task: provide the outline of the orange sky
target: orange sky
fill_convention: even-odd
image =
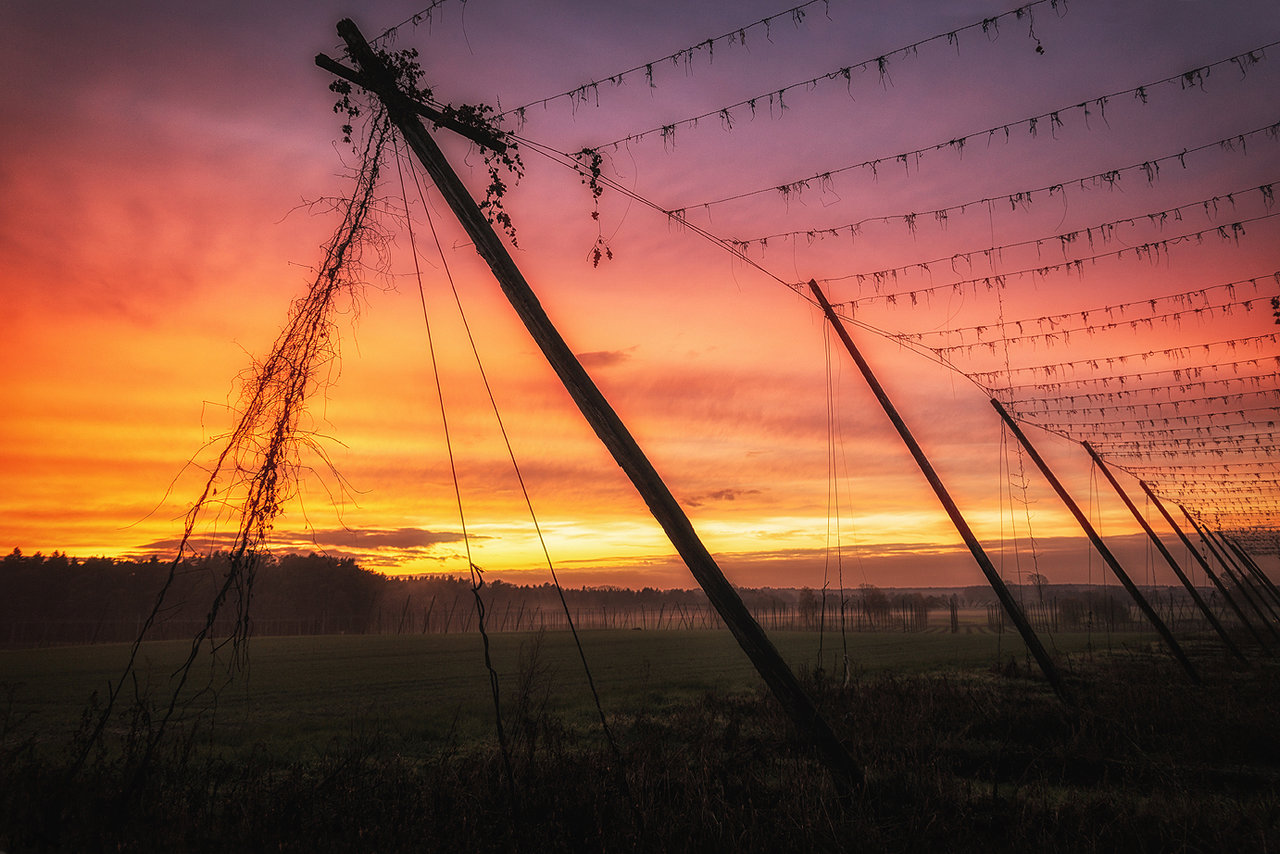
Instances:
[[[559,97],[529,108],[520,135],[568,153],[671,124],[675,137],[653,134],[605,149],[605,175],[720,238],[753,241],[744,251],[764,272],[612,189],[601,198],[599,233],[580,177],[525,147],[526,176],[508,197],[520,244],[513,254],[552,318],[632,431],[733,581],[753,585],[981,585],[983,579],[847,356],[828,340],[820,313],[782,283],[820,279],[836,303],[882,292],[904,294],[896,303],[858,302],[856,320],[889,333],[953,333],[919,339],[932,347],[966,346],[1000,323],[1075,314],[1063,327],[1107,322],[1100,308],[1161,298],[1111,316],[1151,324],[944,353],[965,373],[1060,363],[1270,334],[1280,227],[1262,217],[1236,239],[1186,239],[1146,259],[1102,257],[1069,274],[1060,264],[1276,213],[1259,188],[1280,178],[1280,140],[1266,133],[1164,163],[1154,185],[1130,168],[1278,122],[1280,46],[1251,66],[1217,65],[1206,79],[1131,90],[1280,40],[1280,13],[1273,2],[1102,3],[1038,4],[988,30],[961,29],[1014,7],[970,2],[822,4],[746,31],[784,4],[520,4],[449,0],[428,26],[402,28],[398,45],[417,47],[438,99],[518,106],[566,92],[742,27],[748,39],[655,65],[580,101]],[[0,273],[7,318],[0,346],[0,546],[86,555],[168,554],[229,424],[236,376],[267,351],[337,221],[309,201],[344,194],[353,157],[314,53],[336,55],[338,4],[139,4],[20,6],[3,36],[7,133],[0,135]],[[343,326],[341,371],[309,419],[340,478],[318,463],[277,525],[274,547],[348,553],[385,572],[464,572],[466,565],[407,231],[393,217],[405,205],[391,168],[386,173],[387,264]],[[577,412],[435,194],[432,215],[551,555],[568,583],[692,585],[642,503]],[[1012,581],[1038,569],[1055,581],[1102,581],[1101,565],[1029,462],[1020,460],[981,390],[960,373],[858,327],[853,333],[1000,568]],[[509,580],[546,581],[546,566],[462,330],[420,203],[412,199],[414,225],[474,562]],[[1237,458],[1261,477],[1256,505],[1275,508],[1275,364],[1208,373],[1218,386],[1166,390],[1161,401],[1253,392],[1238,418],[1221,402],[1182,402],[1180,414],[1223,409],[1213,422],[1264,440],[1260,451]],[[1031,435],[1140,581],[1170,582],[1078,445],[1033,429]],[[1270,342],[1115,364],[1112,376],[1275,358],[1280,348]],[[356,21],[371,36],[417,12],[419,4],[366,3]],[[446,151],[474,189],[486,180],[478,154],[444,137]],[[1224,483],[1223,457],[1194,458],[1113,458],[1129,466],[1205,464]],[[1125,219],[1111,234],[1064,248],[1053,236]],[[1018,398],[1067,394],[1089,372],[1077,366],[1045,378],[1065,385]],[[773,190],[723,204],[706,203],[831,172],[800,193]],[[925,289],[1003,272],[1007,286]],[[1181,308],[1232,305],[1174,319],[1171,295],[1196,292]],[[616,256],[594,269],[588,255],[601,232]],[[1063,123],[1028,133],[1025,119],[1057,110]],[[1216,513],[1224,501],[1176,492],[1198,511]],[[1142,418],[1107,399],[1108,413],[1076,422]],[[1117,169],[1116,186],[1080,179]],[[682,121],[754,98],[724,116]],[[827,81],[776,91],[850,66]],[[1015,209],[1008,195],[1039,190]],[[1178,208],[1161,226],[1146,215]]]

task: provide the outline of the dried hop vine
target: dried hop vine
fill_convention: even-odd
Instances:
[[[500,150],[480,145],[489,177],[484,199],[478,205],[490,223],[499,226],[510,238],[513,245],[518,246],[513,220],[502,203],[509,186],[502,173],[510,173],[517,183],[524,175],[524,166],[514,143],[505,139]],[[414,100],[428,102],[433,98],[431,89],[421,84],[423,73],[415,48],[396,51],[377,50],[377,54],[394,76],[397,88]],[[505,135],[498,126],[493,108],[485,104],[455,106],[448,105],[440,109],[441,115],[455,123],[481,131],[472,138],[503,139]],[[336,81],[330,84],[330,90],[340,96],[334,106],[334,112],[347,118],[341,129],[344,141],[349,142],[353,128],[351,122],[361,114],[360,104],[351,101],[352,87],[348,81]]]
[[[524,167],[515,143],[505,139],[501,151],[481,146],[485,165],[489,173],[489,181],[485,197],[478,206],[490,223],[498,225],[511,239],[513,246],[519,246],[512,218],[503,206],[503,198],[509,188],[502,176],[504,170],[512,175],[517,182],[524,176]],[[456,107],[449,105],[441,110],[442,115],[461,125],[480,131],[479,137],[503,138],[504,134],[497,125],[494,109],[487,104],[467,105]]]
[[[603,157],[598,149],[584,148],[573,155],[578,165],[578,169],[583,184],[587,185],[591,193],[593,206],[591,216],[597,225],[597,238],[588,256],[591,260],[593,267],[598,267],[601,260],[613,260],[612,250],[603,236],[600,224],[599,200],[603,193],[602,172]]]

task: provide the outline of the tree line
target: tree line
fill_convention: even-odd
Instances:
[[[109,642],[133,640],[156,607],[160,591],[168,586],[156,615],[155,638],[186,637],[206,621],[210,607],[231,565],[225,552],[189,558],[175,564],[157,559],[77,558],[61,553],[25,555],[17,548],[0,560],[0,644]],[[255,569],[249,606],[252,619],[265,624],[289,622],[319,630],[365,632],[388,580],[382,575],[362,569],[353,559],[314,555],[262,556]]]
[[[25,555],[17,548],[0,560],[0,646],[124,642],[135,639],[156,607],[159,590],[168,586],[148,638],[175,639],[191,637],[205,623],[209,609],[231,566],[225,552],[187,558],[176,564],[158,559],[78,558],[61,553]],[[443,575],[392,577],[362,568],[353,558],[311,554],[263,555],[254,569],[249,608],[252,633],[259,635],[474,632],[480,624],[471,578]],[[571,621],[579,628],[717,628],[721,622],[701,589],[626,588],[608,585],[561,589],[550,583],[519,585],[495,579],[484,581],[478,592],[483,601],[487,631],[566,629]],[[924,630],[934,620],[950,618],[954,632],[957,608],[983,608],[995,601],[988,587],[972,587],[949,591],[892,590],[865,584],[843,590],[802,588],[744,588],[739,591],[747,607],[766,629],[832,630],[841,625],[864,630]]]

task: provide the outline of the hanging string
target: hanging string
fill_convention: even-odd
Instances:
[[[1133,454],[1162,455],[1167,451],[1178,448],[1199,450],[1218,457],[1229,454],[1239,456],[1251,456],[1267,449],[1267,444],[1275,442],[1277,434],[1273,429],[1254,432],[1241,432],[1228,436],[1197,438],[1167,436],[1149,439],[1135,438],[1136,431],[1129,431],[1126,438],[1114,442],[1096,435],[1090,436],[1087,431],[1076,431],[1077,437],[1082,432],[1090,438],[1091,444],[1110,447]],[[1047,425],[1042,428],[1070,437],[1069,433],[1055,425]]]
[[[832,346],[830,324],[823,324],[823,331],[826,385],[828,480],[828,497],[827,530],[824,563],[824,587],[823,608],[825,613],[825,595],[831,562],[834,519],[834,552],[839,594],[839,608],[842,661],[842,684],[847,685],[851,676],[846,625],[846,601],[842,559],[843,550],[841,509],[839,490],[839,468],[840,426],[838,396],[838,386],[833,371]],[[820,632],[818,661],[822,660],[822,636]]]
[[[696,128],[701,121],[716,118],[726,130],[731,129],[736,121],[733,111],[747,108],[754,119],[761,106],[766,107],[772,115],[776,101],[779,116],[788,109],[783,97],[798,90],[812,91],[827,83],[843,81],[847,90],[851,88],[853,71],[868,72],[874,68],[882,84],[887,78],[890,57],[916,57],[920,46],[944,40],[958,49],[960,32],[978,29],[989,35],[998,32],[1000,19],[1014,17],[1020,20],[1025,17],[1030,21],[1029,38],[1036,41],[1039,52],[1043,52],[1039,39],[1035,35],[1031,9],[1046,2],[1056,11],[1060,5],[1064,11],[1067,3],[1058,0],[1037,0],[1023,6],[945,33],[940,33],[869,59],[847,65],[808,79],[794,82],[744,100],[709,111],[589,147],[597,151],[610,148],[615,150],[624,145],[641,141],[660,133],[665,144],[673,144],[676,128]]]
[[[916,235],[921,220],[935,222],[945,230],[953,215],[962,215],[977,207],[990,211],[1007,203],[1012,213],[1029,211],[1037,192],[1052,199],[1055,195],[1065,197],[1068,187],[1077,187],[1082,190],[1102,188],[1113,190],[1119,186],[1122,171],[1141,169],[1146,175],[1148,184],[1153,186],[1159,175],[1159,165],[1162,160],[1179,159],[1185,170],[1185,156],[1191,152],[1219,146],[1221,142],[1184,151],[1179,154],[1129,167],[1125,170],[1110,170],[1070,181],[997,197],[990,197],[927,211],[870,217],[837,226],[801,229],[732,241],[746,252],[754,245],[763,251],[771,240],[797,242],[803,238],[809,244],[846,235],[853,240],[859,237],[867,224],[902,222],[911,235]],[[1180,221],[1179,208],[1174,208],[1119,222],[1132,224],[1135,220],[1145,218],[1161,225],[1171,215]],[[1269,184],[1240,192],[1259,191],[1267,208],[1274,203],[1274,187]],[[1280,124],[1269,127],[1273,139],[1280,136]],[[1200,202],[1205,206],[1216,205],[1222,198],[1216,197]],[[682,208],[680,216],[689,209]],[[1233,141],[1242,137],[1228,138]]]
[[[1251,393],[1268,393],[1280,396],[1280,388],[1273,387],[1276,379],[1275,374],[1235,376],[1222,379],[1191,382],[1169,385],[1154,385],[1111,391],[1096,391],[1084,394],[1047,394],[1056,387],[1048,384],[1043,391],[1032,398],[1014,395],[1006,389],[1001,390],[1002,402],[1012,403],[1021,400],[1026,407],[1047,408],[1054,404],[1066,404],[1069,410],[1079,401],[1091,402],[1121,401],[1143,395],[1157,395],[1162,393],[1168,402],[1176,402],[1184,398],[1175,398],[1174,392],[1184,393],[1194,390],[1208,391],[1211,387],[1220,386],[1228,388],[1236,384],[1254,386],[1249,392],[1232,392],[1228,395]]]
[[[837,553],[837,569],[841,591],[842,625],[842,651],[844,662],[844,686],[848,688],[853,676],[853,665],[849,655],[847,627],[848,617],[847,611],[848,591],[843,582],[843,558],[845,551],[845,539],[842,533],[848,528],[850,535],[848,540],[861,577],[864,583],[869,583],[857,538],[855,516],[851,511],[848,516],[839,518],[837,530],[840,537]],[[849,485],[852,481],[844,431],[840,428],[841,420],[839,416],[841,409],[840,394],[844,361],[836,358],[833,383],[836,391],[834,411],[836,421],[835,440],[836,476]],[[824,328],[829,328],[829,324],[824,324]]]
[[[1159,476],[1167,478],[1176,477],[1179,483],[1194,489],[1217,488],[1229,491],[1245,491],[1258,487],[1269,487],[1273,489],[1280,487],[1280,476],[1275,472],[1270,472],[1268,477],[1260,473],[1249,476],[1238,475],[1233,478],[1224,472],[1213,478],[1198,477],[1166,470]]]
[[[1081,405],[1076,402],[1095,403],[1112,402],[1114,406],[1140,406],[1145,404],[1124,403],[1141,395],[1155,395],[1163,393],[1166,401],[1148,401],[1152,404],[1159,402],[1175,405],[1196,400],[1222,400],[1235,399],[1243,402],[1243,394],[1268,394],[1273,397],[1280,396],[1280,388],[1261,388],[1262,377],[1251,377],[1260,388],[1247,392],[1240,392],[1217,396],[1202,396],[1198,398],[1174,398],[1174,390],[1184,393],[1196,388],[1207,390],[1208,382],[1174,386],[1155,386],[1108,392],[1101,392],[1079,395],[1041,396],[1030,398],[1020,398],[1010,395],[1001,401],[1026,412],[1079,412]],[[1232,378],[1232,381],[1243,381],[1244,378]],[[1219,384],[1228,382],[1219,380]]]
[[[1198,380],[1207,372],[1231,370],[1238,375],[1241,368],[1247,367],[1280,371],[1280,355],[1270,357],[1231,361],[1219,361],[1209,364],[1191,367],[1184,366],[1126,374],[1113,374],[1056,381],[1011,385],[1004,387],[1008,393],[1026,391],[1037,393],[1095,385],[1109,388],[1112,383],[1121,386],[1131,383],[1140,383],[1155,377],[1172,376],[1176,382]],[[1235,376],[1206,382],[1229,382],[1235,380]],[[1246,375],[1244,379],[1256,379],[1255,375]],[[1257,376],[1273,377],[1274,373]],[[990,376],[1000,376],[998,372]]]
[[[1239,423],[1230,424],[1215,422],[1208,425],[1203,425],[1156,427],[1154,424],[1134,429],[1119,430],[1093,429],[1088,432],[1090,436],[1097,439],[1099,443],[1104,443],[1108,440],[1117,440],[1111,444],[1135,444],[1139,442],[1153,442],[1161,438],[1199,439],[1213,442],[1237,444],[1253,438],[1261,441],[1262,437],[1271,435],[1272,427],[1260,428],[1262,432],[1245,432],[1234,429],[1246,425]],[[1027,418],[1025,422],[1045,427],[1033,419]],[[1073,426],[1083,428],[1093,426],[1080,424]],[[1221,431],[1232,430],[1225,436]],[[1048,427],[1054,427],[1059,425],[1049,423]]]
[[[1066,422],[1045,420],[1027,415],[1024,419],[1043,427],[1053,426],[1097,429],[1127,425],[1152,428],[1162,424],[1180,423],[1185,425],[1210,419],[1219,419],[1231,415],[1239,416],[1242,421],[1247,421],[1253,413],[1280,413],[1280,405],[1234,409],[1224,409],[1194,414],[1154,415],[1138,419],[1115,419],[1087,422]],[[1220,427],[1224,424],[1219,420],[1214,426]]]
[[[1042,575],[1039,568],[1037,551],[1032,524],[1029,491],[1030,484],[1026,472],[1025,452],[1022,442],[1018,441],[1013,444],[1017,462],[1017,484],[1014,483],[1012,471],[1010,467],[1008,484],[1010,507],[1010,524],[1015,533],[1015,554],[1019,554],[1016,536],[1016,526],[1013,515],[1014,489],[1018,489],[1021,503],[1024,511],[1028,543],[1031,553],[1033,572],[1035,576],[1039,603],[1043,605]],[[1003,295],[1002,291],[996,291],[997,321],[1003,328],[1006,322]],[[1011,366],[1011,356],[1010,349],[1006,343],[1002,354],[1006,370]],[[988,225],[994,241],[994,218],[989,214]],[[1004,437],[1006,426],[1002,420],[1002,440],[1007,446],[1007,441]],[[1056,649],[1056,644],[1051,633],[1049,642]],[[1021,583],[1021,565],[1019,561],[1019,577]]]
[[[1193,349],[1179,348],[1103,359],[1083,360],[1077,363],[1062,363],[1056,366],[1035,366],[1012,368],[1006,372],[991,372],[991,376],[1000,375],[1007,384],[1016,372],[1039,369],[1052,376],[1057,369],[1075,369],[1080,365],[1087,365],[1096,371],[1102,363],[1111,369],[1117,364],[1123,364],[1130,358],[1153,358],[1157,356],[1184,357],[1202,349],[1207,356],[1215,349],[1223,346],[1231,348],[1264,341],[1275,343],[1275,335],[1244,339],[1234,339],[1198,345]],[[713,234],[708,230],[675,218],[651,201],[603,176],[598,176],[601,184],[656,211],[664,214],[672,221],[714,244],[810,301],[805,284],[785,281],[745,255],[733,243]],[[1156,257],[1174,243],[1191,240],[1202,241],[1205,235],[1215,232],[1225,239],[1238,239],[1247,223],[1270,217],[1269,215],[1186,235],[1181,235],[1158,243],[1111,253],[1099,257],[1115,256],[1123,258],[1126,251],[1133,251],[1137,257]],[[580,159],[551,147],[527,141],[527,150],[532,150],[572,170],[581,177],[587,177],[586,168]],[[933,349],[899,341],[917,353],[964,376],[980,388],[984,388],[981,374],[963,371],[943,354]],[[852,325],[883,337],[892,338],[892,334],[857,319],[847,318]],[[985,280],[987,288],[1004,287],[1005,275],[998,275]],[[1060,265],[1049,265],[1029,271],[1043,276]],[[1071,262],[1070,269],[1082,271],[1084,262],[1092,259],[1078,259]],[[962,287],[963,283],[953,283],[948,287]],[[1196,79],[1198,75],[1188,74],[1188,80]]]
[[[441,415],[444,440],[451,473],[467,563],[471,580],[471,587],[477,614],[477,624],[482,640],[484,662],[488,675],[495,714],[495,724],[513,813],[518,815],[520,810],[509,745],[504,726],[501,707],[498,674],[492,660],[489,638],[485,622],[486,611],[481,591],[483,584],[483,570],[473,561],[456,464],[453,452],[437,357],[434,348],[429,315],[403,173],[398,149],[395,157],[418,290],[426,334],[426,340]]]
[[[1276,495],[1280,495],[1280,480],[1273,479],[1269,480],[1264,480],[1254,483],[1231,486],[1215,486],[1206,487],[1199,485],[1189,484],[1179,479],[1178,483],[1183,486],[1194,486],[1197,493],[1206,493],[1214,495],[1252,495],[1262,492],[1270,492]]]
[[[1061,372],[1074,371],[1086,368],[1098,371],[1103,365],[1109,370],[1116,365],[1123,365],[1136,360],[1146,361],[1156,357],[1177,359],[1187,358],[1193,353],[1203,353],[1207,358],[1215,349],[1226,348],[1233,351],[1245,347],[1256,347],[1260,349],[1263,345],[1280,343],[1280,333],[1266,333],[1260,335],[1193,344],[1184,346],[1061,362],[1014,367],[1003,371],[979,371],[966,374],[982,387],[989,389],[989,384],[999,380],[1008,374],[1031,373],[1042,373],[1049,377]]]
[[[395,25],[386,29],[380,34],[369,40],[370,45],[376,46],[384,42],[393,42],[398,35],[400,28],[411,24],[415,29],[425,22],[429,25],[433,22],[433,11],[450,0],[435,0],[430,5]],[[465,6],[466,0],[456,0],[460,5]]]
[[[1177,459],[1187,453],[1194,452],[1221,458],[1226,456],[1249,457],[1263,452],[1275,443],[1277,435],[1273,430],[1252,434],[1243,434],[1215,439],[1170,438],[1150,439],[1140,439],[1128,438],[1117,441],[1110,441],[1084,430],[1063,428],[1055,425],[1037,425],[1048,431],[1075,441],[1086,439],[1101,452],[1105,448],[1112,452],[1133,456],[1154,457]]]
[[[1186,313],[1229,313],[1228,308],[1244,307],[1246,311],[1251,310],[1253,300],[1238,300],[1211,305],[1208,300],[1210,294],[1224,289],[1230,297],[1239,289],[1250,285],[1257,294],[1266,278],[1280,286],[1280,270],[1265,276],[1258,276],[1130,302],[1087,308],[1059,314],[1031,317],[1008,321],[1001,316],[996,323],[963,327],[952,327],[908,333],[899,333],[898,337],[919,341],[937,337],[967,337],[971,335],[981,342],[986,333],[1016,328],[1020,336],[1026,327],[1033,326],[1043,332],[1047,326],[1051,332],[1083,332],[1121,327],[1130,323],[1127,317],[1130,310],[1145,308],[1154,312],[1158,305],[1171,304],[1179,307],[1181,311],[1146,315],[1141,321],[1175,319]],[[1102,325],[1088,325],[1089,317],[1103,314],[1112,319],[1117,313],[1126,320]],[[1063,330],[1059,325],[1078,317],[1083,325]]]
[[[1008,495],[1009,522],[1010,528],[1014,528],[1013,501],[1009,480],[1008,447],[1008,426],[1002,419],[1000,425],[999,450],[996,488],[1000,525],[999,535],[1000,551],[1000,561],[998,573],[1001,578],[1007,578],[1005,567],[1006,544],[1008,537],[1005,531],[1005,500]],[[1023,589],[1019,571],[1018,582],[1016,586],[1018,603],[1025,613],[1025,602],[1023,598]]]
[[[619,88],[627,79],[643,73],[649,87],[656,88],[654,81],[655,70],[669,63],[678,68],[683,65],[688,72],[696,56],[705,50],[709,64],[713,62],[716,45],[747,47],[747,33],[764,28],[766,39],[771,40],[770,33],[773,23],[781,19],[790,19],[797,28],[802,24],[810,7],[821,3],[828,18],[830,11],[830,0],[810,0],[797,6],[733,29],[721,35],[709,38],[660,58],[648,61],[611,75],[596,79],[567,91],[535,100],[497,115],[498,120],[516,118],[519,126],[523,127],[528,109],[539,106],[544,108],[556,101],[567,99],[575,110],[580,105],[593,102],[599,107],[599,89],[604,83]]]
[[[840,453],[843,449],[843,433],[841,429],[840,408],[840,385],[837,374],[830,375],[830,383],[832,390],[830,409],[832,422],[831,471],[836,514],[836,557],[837,579],[840,601],[840,631],[842,654],[842,685],[848,687],[852,675],[846,627],[846,593],[843,577],[843,522],[841,512],[839,485],[839,467]],[[829,347],[835,345],[830,340],[830,324],[824,324],[824,331]],[[828,359],[830,362],[830,350],[828,349]],[[837,360],[836,365],[842,364]]]
[[[1137,331],[1141,328],[1152,329],[1157,325],[1180,327],[1182,319],[1190,317],[1202,322],[1215,316],[1232,317],[1237,309],[1241,309],[1246,313],[1251,312],[1256,304],[1267,300],[1253,299],[1226,303],[1120,322],[1064,328],[1055,331],[994,338],[986,341],[933,347],[938,353],[962,353],[967,356],[985,348],[993,353],[999,344],[1010,345],[1042,344],[1050,348],[1057,345],[1070,345],[1072,336],[1086,335],[1091,337],[1119,330]],[[915,335],[901,334],[902,339],[920,340]]]
[[[1048,123],[1052,137],[1058,128],[1065,127],[1063,115],[1079,111],[1087,121],[1092,114],[1090,108],[1097,107],[1104,118],[1106,105],[1117,97],[1130,96],[1144,104],[1148,101],[1148,90],[1167,84],[1180,83],[1183,88],[1199,88],[1212,69],[1229,63],[1238,65],[1242,70],[1262,60],[1266,50],[1280,43],[1272,42],[1257,49],[1148,84],[1085,100],[1075,105],[1006,123],[915,149],[825,170],[788,183],[759,188],[672,210],[672,215],[682,218],[685,211],[700,208],[706,208],[766,193],[778,193],[785,202],[807,190],[815,183],[825,188],[834,186],[833,180],[836,176],[857,170],[866,172],[876,179],[882,166],[900,164],[909,175],[913,165],[919,173],[920,163],[926,154],[950,149],[961,153],[969,143],[985,138],[988,145],[1002,136],[1006,142],[1011,138],[1011,130],[1026,125],[1029,136],[1037,138],[1043,123]],[[1147,161],[1137,167],[1148,173],[1148,180],[1153,180],[1159,168],[1159,161]],[[1280,132],[1280,122],[1248,134],[1264,132],[1273,138]],[[1194,150],[1202,150],[1215,145],[1222,147],[1239,138],[1243,149],[1243,138],[1230,137],[1225,140]],[[617,143],[595,146],[597,150]]]
[[[826,597],[829,583],[831,556],[833,505],[837,500],[835,495],[833,422],[832,411],[832,360],[831,355],[830,324],[823,324],[823,337],[825,366],[825,397],[826,407],[828,488],[827,503],[826,537],[824,547],[824,557],[822,595],[820,600],[821,614],[819,622],[818,667],[822,669],[825,632]]]
[[[410,170],[455,302],[456,306],[493,413],[522,495],[576,648],[603,733],[614,757],[622,789],[633,809],[638,828],[643,828],[643,816],[638,813],[637,802],[632,794],[626,777],[623,757],[608,721],[583,644],[557,572],[508,434],[485,370],[458,291],[437,233],[419,173],[410,160]]]
[[[1217,236],[1224,242],[1238,246],[1240,238],[1246,235],[1245,226],[1280,216],[1280,211],[1180,235],[1160,241],[1137,245],[1114,251],[1076,258],[1065,262],[1023,268],[1010,272],[976,277],[905,291],[886,293],[879,290],[890,280],[897,282],[898,274],[892,271],[884,275],[848,274],[820,279],[821,284],[853,280],[860,286],[872,280],[874,292],[839,303],[852,308],[876,302],[892,306],[903,300],[913,306],[937,293],[948,291],[956,295],[968,293],[976,296],[983,290],[989,291],[1007,287],[1010,278],[1034,277],[1043,280],[1052,272],[1063,272],[1084,277],[1086,267],[1104,259],[1124,260],[1132,256],[1133,260],[1157,261],[1163,256],[1168,259],[1171,247],[1184,244],[1203,245],[1206,237]],[[972,264],[972,255],[956,255],[952,263],[963,260],[967,264]],[[993,251],[987,258],[989,263],[997,256]],[[792,284],[793,289],[800,286]]]
[[[1126,471],[1139,477],[1138,472],[1148,473],[1152,476],[1184,471],[1199,472],[1213,471],[1220,473],[1205,482],[1212,483],[1224,478],[1255,476],[1258,468],[1268,466],[1280,466],[1280,459],[1270,459],[1253,462],[1231,463],[1224,462],[1211,465],[1182,465],[1174,467],[1159,464],[1141,465],[1130,465],[1125,467]],[[1248,469],[1248,475],[1241,475],[1233,474],[1231,470],[1239,468]]]
[[[1137,259],[1158,259],[1162,253],[1167,256],[1170,247],[1188,242],[1203,243],[1205,236],[1214,235],[1237,245],[1246,232],[1246,225],[1280,216],[1280,210],[1226,224],[1215,225],[1162,240],[1126,247],[1118,251],[1102,253],[1076,259],[1067,258],[1067,248],[1085,236],[1091,249],[1095,244],[1095,229],[1105,246],[1113,240],[1109,227],[1125,222],[1105,223],[1085,230],[999,245],[881,270],[845,274],[823,280],[829,282],[856,279],[859,285],[869,280],[875,283],[877,294],[854,299],[851,304],[882,300],[891,305],[897,304],[898,297],[906,296],[914,307],[919,296],[949,289],[961,293],[964,285],[987,284],[988,288],[997,283],[1002,288],[1008,276],[1037,275],[1042,277],[1052,270],[1083,273],[1083,262],[1094,262],[1103,258],[1124,259],[1129,252]],[[1039,251],[1045,243],[1060,243],[1065,262],[1028,268],[1007,274],[999,274],[892,294],[879,294],[879,287],[884,283],[915,272],[931,275],[933,265],[948,263],[952,272],[959,272],[957,266],[962,262],[967,267],[972,267],[974,256],[985,258],[990,265],[1009,249],[1033,246]]]
[[[1092,407],[1086,406],[1053,407],[1040,400],[1019,401],[1015,404],[1023,415],[1058,414],[1085,415],[1091,413],[1101,414],[1118,410],[1149,413],[1154,410],[1158,413],[1164,407],[1183,407],[1199,403],[1210,403],[1223,404],[1242,403],[1248,398],[1253,398],[1265,395],[1270,399],[1278,399],[1276,388],[1223,395],[1178,398],[1178,400],[1154,401],[1143,403],[1113,404],[1109,406]]]
[[[1109,589],[1110,573],[1102,572],[1104,597],[1103,604],[1107,611],[1104,623],[1108,651],[1111,651],[1112,635],[1112,627],[1114,611]],[[1098,511],[1096,498],[1097,494],[1097,468],[1096,461],[1091,462],[1089,482],[1089,516]],[[1093,548],[1086,542],[1085,547],[1089,556],[1089,573],[1092,584]]]

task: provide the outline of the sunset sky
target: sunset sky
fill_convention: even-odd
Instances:
[[[1280,524],[1275,425],[1280,409],[1271,297],[1280,294],[1280,227],[1271,185],[1280,178],[1280,9],[1273,0],[1030,3],[831,0],[788,13],[786,3],[444,1],[419,23],[400,26],[393,46],[414,47],[440,102],[494,104],[521,143],[525,174],[506,196],[519,241],[512,254],[565,338],[634,434],[732,581],[743,585],[950,586],[985,582],[863,380],[799,285],[815,278],[850,319],[852,333],[1006,578],[1103,582],[1105,568],[987,402],[992,388],[1031,424],[1027,431],[1140,583],[1175,583],[1075,439],[1089,439],[1104,455],[1225,528]],[[351,16],[370,38],[414,16],[428,1],[346,3],[10,3],[3,35],[0,153],[0,389],[0,548],[88,555],[170,555],[235,413],[237,377],[268,353],[293,301],[305,293],[358,159],[314,54],[343,57],[334,23]],[[584,422],[434,189],[427,219],[404,160],[412,234],[395,163],[387,161],[379,206],[387,238],[359,301],[341,320],[340,364],[306,418],[322,449],[276,527],[272,548],[349,555],[384,573],[466,572],[465,553],[414,264],[416,247],[473,560],[497,578],[540,584],[549,573],[448,285],[447,263],[555,568],[566,583],[689,587],[694,583],[629,483]],[[541,147],[564,153],[599,146],[608,180],[595,221],[588,187]],[[435,133],[456,169],[479,195],[488,179],[479,153],[444,130]],[[598,237],[615,256],[592,266]],[[1132,475],[1122,482],[1149,512]]]

